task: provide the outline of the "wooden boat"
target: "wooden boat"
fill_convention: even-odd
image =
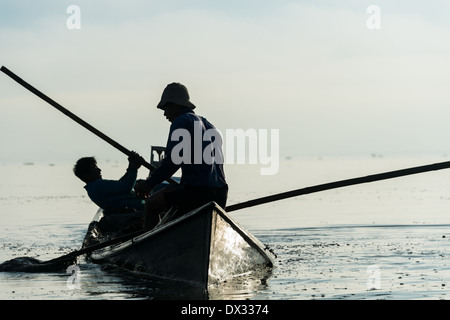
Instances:
[[[185,282],[187,284],[206,288],[211,285],[258,270],[271,269],[274,264],[275,255],[257,239],[227,215],[225,211],[215,203],[211,202],[191,212],[123,242],[93,251],[88,255],[88,259],[95,263],[105,263],[142,273],[148,274],[154,277]],[[98,240],[98,224],[94,221],[90,226],[84,242],[85,247]],[[97,222],[101,215],[101,209],[97,215]]]

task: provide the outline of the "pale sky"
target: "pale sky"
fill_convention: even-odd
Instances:
[[[281,156],[311,155],[430,154],[450,154],[450,144],[446,141],[450,134],[450,42],[450,1],[364,1],[360,0],[288,1],[199,1],[175,0],[171,1],[51,0],[0,0],[0,63],[121,144],[146,156],[152,145],[165,145],[169,124],[156,106],[166,85],[172,82],[182,82],[189,90],[197,113],[204,116],[223,131],[230,129],[279,129]],[[37,162],[42,161],[76,161],[79,157],[93,155],[100,159],[122,159],[122,154],[1,73],[0,78],[0,135],[1,161]],[[65,23],[70,16],[66,11],[71,4],[80,7],[80,29],[69,29]],[[380,8],[380,29],[369,30],[367,9],[371,4]]]

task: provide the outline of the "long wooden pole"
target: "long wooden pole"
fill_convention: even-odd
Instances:
[[[128,156],[132,155],[131,151],[126,148],[97,129],[65,108],[61,105],[46,95],[41,92],[9,70],[6,67],[2,66],[0,70],[10,77],[18,83],[48,103],[73,120],[105,141],[123,153]],[[156,167],[145,161],[142,165],[151,171],[155,171]],[[177,184],[176,180],[170,179],[166,180],[171,184]]]
[[[294,190],[263,197],[228,206],[225,210],[228,212],[276,201],[307,194],[343,187],[360,184],[389,179],[432,171],[440,170],[450,168],[450,161],[444,162],[427,165],[398,170],[355,178],[317,185]]]

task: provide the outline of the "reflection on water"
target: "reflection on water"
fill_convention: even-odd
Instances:
[[[222,282],[211,285],[208,289],[208,298],[214,300],[239,300],[262,299],[269,299],[268,291],[269,287],[268,281],[272,274],[272,268],[262,268],[234,278],[230,279],[225,282]]]
[[[257,293],[265,290],[268,284],[267,280],[270,275],[270,270],[259,270],[221,283],[217,283],[206,290],[196,287],[189,286],[183,283],[159,279],[122,269],[84,262],[78,265],[80,270],[77,274],[79,287],[70,286],[71,274],[57,273],[43,273],[39,274],[19,273],[0,273],[0,298],[17,299],[136,299],[163,300],[209,300],[249,299],[262,298]]]
[[[114,286],[117,291],[108,293],[112,296],[120,295],[128,299],[172,300],[204,300],[255,299],[258,295],[257,293],[263,291],[267,288],[267,280],[270,275],[270,270],[261,270],[249,273],[223,282],[217,283],[211,286],[206,290],[200,288],[187,285],[179,282],[157,279],[147,275],[141,275],[124,270],[112,269],[105,272],[105,278],[102,282],[101,291],[97,289],[93,290],[85,288],[90,295],[105,298],[105,288],[114,283]],[[109,285],[105,286],[106,282]]]

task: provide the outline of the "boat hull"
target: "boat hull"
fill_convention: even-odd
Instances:
[[[261,242],[231,219],[216,203],[212,202],[179,218],[133,238],[127,241],[94,251],[89,255],[89,259],[96,263],[106,263],[134,271],[148,274],[155,277],[180,281],[197,286],[205,287],[241,275],[254,271],[273,267],[275,256]]]

